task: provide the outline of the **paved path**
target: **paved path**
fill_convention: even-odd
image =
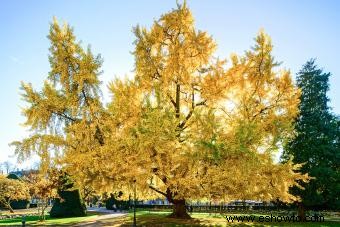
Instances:
[[[75,226],[84,226],[88,227],[105,226],[115,226],[114,224],[114,220],[111,220],[113,219],[123,217],[127,215],[127,213],[121,212],[115,212],[112,210],[108,210],[104,207],[100,208],[91,207],[93,208],[88,208],[88,211],[102,213],[102,215],[97,216],[92,219],[85,222],[74,225]],[[111,219],[110,221],[106,220],[108,219]]]
[[[87,211],[94,212],[96,212],[108,214],[112,214],[123,213],[121,212],[116,212],[112,210],[108,210],[104,207],[99,207],[101,208],[95,207],[89,207],[88,206]]]

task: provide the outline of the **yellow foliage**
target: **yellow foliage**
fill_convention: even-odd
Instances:
[[[2,175],[0,175],[0,204],[5,206],[7,208],[12,212],[13,212],[13,210],[9,204],[13,201],[24,200],[29,199],[30,196],[28,187],[26,183],[20,180],[13,179],[9,179]]]
[[[216,200],[247,199],[294,201],[299,199],[288,193],[288,189],[300,181],[307,181],[309,177],[298,173],[299,166],[294,166],[291,162],[280,164],[273,162],[273,156],[293,133],[293,121],[298,112],[299,91],[293,84],[289,71],[277,69],[279,65],[271,55],[272,45],[269,37],[262,30],[255,39],[255,46],[242,56],[231,55],[231,67],[223,60],[216,60],[213,56],[216,46],[211,36],[195,29],[193,16],[185,4],[161,16],[149,29],[138,26],[134,29],[135,37],[135,77],[130,80],[114,80],[108,86],[113,98],[105,108],[99,100],[99,79],[101,60],[89,51],[84,51],[76,41],[70,26],[60,27],[56,21],[52,24],[49,37],[51,41],[50,55],[51,71],[41,93],[34,91],[31,85],[23,83],[24,99],[30,105],[22,110],[27,119],[26,123],[33,131],[33,136],[20,142],[15,142],[17,154],[25,156],[34,151],[40,155],[44,163],[53,162],[63,168],[83,185],[91,184],[97,190],[122,190],[128,195],[136,185],[139,198],[153,198],[163,195],[170,199],[212,199]],[[59,151],[52,155],[50,151]]]

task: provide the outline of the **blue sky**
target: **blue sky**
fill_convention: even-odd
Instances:
[[[30,82],[39,90],[49,71],[48,54],[49,43],[46,37],[49,30],[49,25],[54,15],[61,21],[66,21],[74,27],[75,33],[84,45],[90,44],[94,53],[100,53],[104,59],[102,80],[104,97],[108,97],[106,85],[112,78],[132,74],[134,60],[132,54],[134,37],[132,33],[132,27],[138,24],[148,27],[162,14],[176,7],[176,0],[161,1],[152,0],[136,1],[82,0],[36,1],[1,0],[0,5],[0,93],[1,116],[0,121],[0,163],[8,159],[13,153],[13,148],[8,147],[9,142],[23,138],[27,133],[24,127],[19,125],[25,121],[20,112],[20,107],[24,106],[19,94],[20,81]],[[216,56],[223,58],[228,57],[233,52],[241,54],[253,44],[253,38],[262,27],[272,37],[276,59],[283,62],[282,67],[290,69],[294,78],[296,73],[307,60],[315,57],[319,66],[332,73],[329,96],[331,100],[330,105],[335,113],[340,114],[340,63],[339,59],[340,49],[340,1],[292,0],[241,0],[237,1],[217,0],[202,1],[196,0],[188,0],[188,4],[191,9],[196,20],[196,28],[207,31],[214,38],[218,45]]]

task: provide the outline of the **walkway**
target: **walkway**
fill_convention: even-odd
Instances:
[[[104,207],[99,208],[95,207],[91,207],[93,208],[88,208],[88,211],[102,213],[102,215],[97,216],[90,220],[85,222],[74,225],[75,226],[98,227],[96,226],[115,226],[115,220],[118,219],[119,219],[127,215],[127,213],[121,212],[115,212],[112,210],[108,210]],[[117,220],[117,224],[120,222]],[[119,225],[117,225],[117,226],[121,226]]]

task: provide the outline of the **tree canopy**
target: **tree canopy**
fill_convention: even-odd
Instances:
[[[101,59],[94,56],[90,50],[84,51],[76,41],[72,30],[68,25],[60,26],[55,20],[51,25],[49,38],[51,43],[50,58],[51,70],[41,92],[35,91],[30,84],[23,83],[24,99],[28,105],[24,110],[26,125],[32,128],[32,135],[23,141],[15,142],[17,154],[24,157],[34,151],[41,156],[43,163],[56,163],[64,168],[82,184],[91,184],[99,190],[111,189],[122,190],[128,194],[135,185],[141,199],[164,196],[175,205],[174,216],[185,216],[185,200],[210,199],[218,201],[236,199],[249,199],[293,201],[299,199],[287,191],[292,186],[297,185],[297,180],[306,181],[308,177],[297,172],[300,166],[289,161],[284,164],[276,163],[273,157],[292,134],[294,120],[298,113],[299,91],[292,82],[290,72],[280,68],[271,53],[273,48],[269,36],[261,30],[257,36],[253,47],[242,56],[232,55],[230,61],[222,60],[213,55],[217,45],[208,33],[195,29],[193,14],[184,3],[156,20],[150,29],[139,26],[135,26],[135,76],[131,79],[115,79],[108,85],[113,99],[104,107],[100,100],[99,79]],[[50,151],[57,151],[52,156]]]
[[[29,198],[29,192],[28,185],[24,182],[20,180],[10,179],[9,179],[3,175],[0,175],[0,204],[4,206],[9,209],[12,214],[14,212],[11,206],[11,202],[21,200],[25,200]]]

